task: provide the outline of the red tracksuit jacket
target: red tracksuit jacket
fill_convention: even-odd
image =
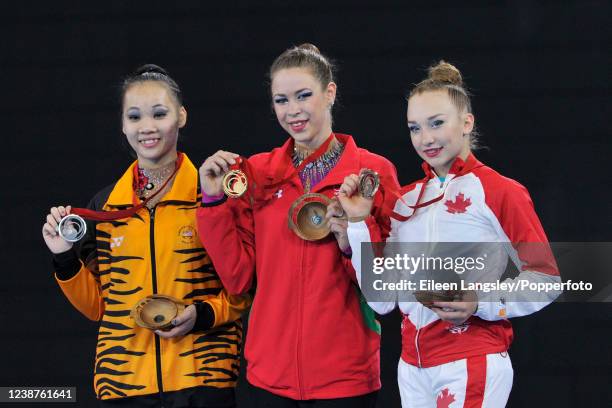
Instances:
[[[250,316],[245,352],[248,382],[277,395],[299,400],[338,398],[365,394],[380,389],[379,366],[380,332],[372,329],[372,312],[362,300],[349,258],[343,256],[333,235],[319,241],[311,242],[300,239],[288,227],[288,212],[292,203],[305,192],[292,162],[293,140],[289,139],[282,147],[251,157],[249,162],[258,188],[289,178],[287,182],[266,191],[266,200],[252,204],[246,193],[241,199],[227,199],[201,206],[197,215],[199,235],[209,254],[224,285],[230,293],[243,293],[249,290],[256,279],[257,290]],[[336,167],[310,191],[333,197],[347,174],[358,174],[362,167],[378,171],[383,185],[399,188],[394,166],[384,158],[357,147],[351,136],[336,134],[337,139],[346,145]],[[392,199],[379,190],[375,198],[374,214],[383,225],[383,233],[389,231],[389,221],[380,213],[385,202]]]

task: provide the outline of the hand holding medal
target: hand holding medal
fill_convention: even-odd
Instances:
[[[65,252],[72,248],[72,243],[76,241],[65,237],[74,238],[85,233],[86,227],[83,220],[83,226],[77,225],[78,219],[74,223],[71,218],[76,217],[82,221],[81,217],[71,215],[71,206],[60,206],[51,208],[42,229],[44,241],[53,254],[57,254]]]
[[[201,183],[201,188],[203,193],[211,197],[219,196],[224,193],[229,197],[234,198],[240,197],[247,189],[248,185],[248,181],[245,173],[238,169],[231,169],[243,161],[238,154],[220,150],[206,159],[199,170]]]
[[[184,158],[183,153],[178,153],[177,159],[174,165],[174,169],[164,183],[160,186],[158,190],[139,203],[134,197],[134,206],[127,209],[115,211],[97,211],[86,208],[73,208],[69,206],[52,207],[47,217],[42,231],[45,242],[49,248],[54,254],[58,254],[67,251],[72,247],[72,243],[76,242],[82,239],[87,231],[87,226],[85,219],[97,221],[111,221],[129,218],[135,214],[163,191],[176,174]],[[138,166],[134,166],[135,178],[137,177]]]
[[[339,189],[338,198],[348,218],[349,222],[356,222],[365,219],[370,213],[372,208],[374,196],[378,190],[380,183],[379,176],[375,171],[368,169],[361,169],[359,176],[352,174],[344,178],[344,182]]]

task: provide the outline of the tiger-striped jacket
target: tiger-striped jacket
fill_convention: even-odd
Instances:
[[[250,305],[250,296],[230,296],[223,288],[209,257],[197,235],[195,214],[200,200],[197,169],[185,155],[170,190],[152,210],[142,209],[129,219],[109,222],[97,222],[89,239],[81,247],[80,256],[82,260],[77,274],[66,280],[56,279],[65,295],[78,310],[90,319],[100,321],[94,375],[94,386],[99,400],[157,394],[163,399],[165,393],[205,385],[210,392],[234,387],[238,375],[239,359],[242,337],[241,313]],[[188,334],[183,337],[171,339],[160,338],[151,331],[137,326],[130,316],[130,309],[138,300],[155,293],[173,296],[187,303],[207,302],[214,313],[214,324],[210,330]],[[134,162],[115,185],[99,193],[91,202],[89,207],[109,211],[128,208],[133,205],[133,182]],[[97,268],[85,260],[88,252],[97,256]]]

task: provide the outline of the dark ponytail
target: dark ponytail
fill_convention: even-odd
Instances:
[[[121,100],[122,102],[126,92],[132,84],[148,81],[157,81],[166,84],[174,97],[181,107],[183,104],[183,100],[182,93],[179,86],[174,79],[170,77],[166,70],[155,64],[145,64],[136,69],[133,73],[124,79],[121,88]]]

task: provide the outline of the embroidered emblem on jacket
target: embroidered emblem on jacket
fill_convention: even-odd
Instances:
[[[447,206],[447,212],[454,214],[465,213],[467,208],[471,205],[471,199],[469,198],[465,199],[463,193],[460,193],[456,196],[454,201],[448,200],[445,201],[445,205]]]
[[[191,226],[184,226],[179,229],[179,234],[178,234],[180,238],[183,243],[191,243],[193,242],[196,235],[197,234],[195,228]]]
[[[449,408],[451,403],[455,402],[454,394],[451,394],[448,388],[444,388],[437,397],[436,406],[436,408]]]

